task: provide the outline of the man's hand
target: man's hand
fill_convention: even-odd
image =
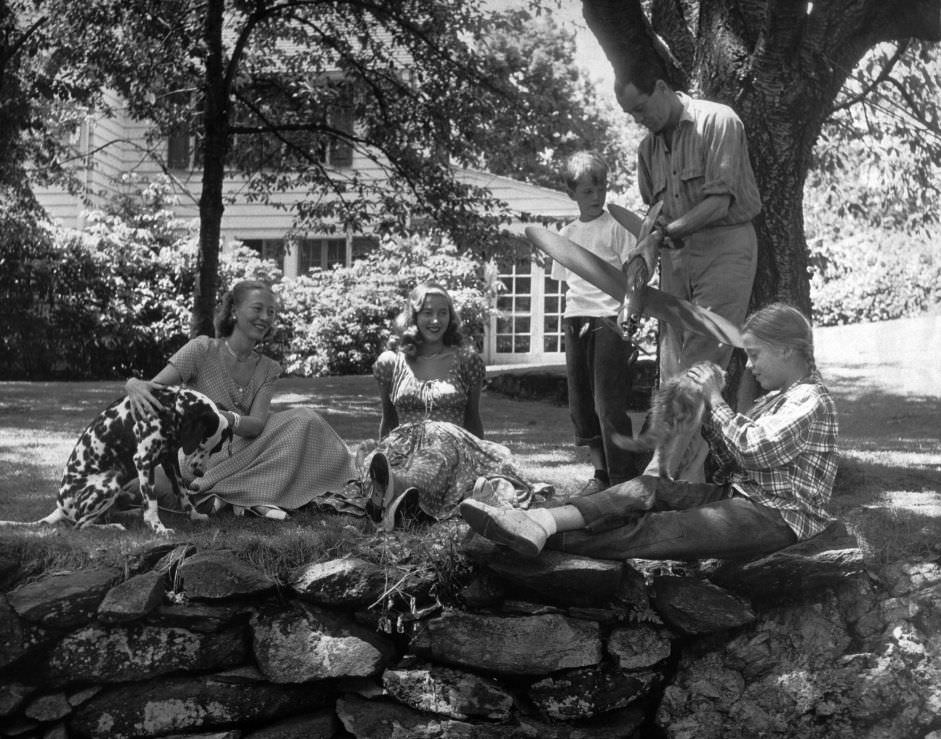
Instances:
[[[161,384],[136,378],[129,378],[126,383],[126,393],[130,401],[132,413],[137,420],[160,412],[164,407],[152,394],[151,390],[166,387]]]
[[[628,292],[636,291],[647,283],[650,279],[651,275],[646,261],[643,255],[635,253],[636,254],[624,264],[622,269],[626,277],[626,287]]]
[[[682,249],[686,245],[680,237],[670,236],[668,232],[668,227],[669,221],[665,216],[660,215],[655,224],[653,233],[659,233],[661,238],[660,248],[674,250]]]

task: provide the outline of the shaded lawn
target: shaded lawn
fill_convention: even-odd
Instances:
[[[51,512],[64,465],[80,433],[97,412],[122,394],[123,382],[58,382],[38,383],[0,382],[0,520],[34,520]],[[486,437],[510,445],[531,479],[552,483],[566,490],[582,482],[581,478],[591,474],[586,451],[574,449],[567,408],[552,402],[515,400],[493,393],[483,392],[482,407]],[[283,379],[274,400],[273,411],[300,404],[310,406],[323,415],[352,447],[379,434],[380,408],[373,376]]]
[[[870,562],[883,562],[941,551],[941,449],[939,443],[941,400],[933,396],[894,391],[882,385],[862,382],[858,370],[823,370],[838,403],[841,427],[841,463],[831,510],[855,526]],[[75,441],[89,419],[123,391],[121,382],[37,383],[0,382],[0,520],[34,520],[52,512],[61,471]],[[171,513],[162,514],[166,524],[177,529],[174,538],[204,546],[230,546],[272,572],[314,556],[347,554],[369,539],[374,559],[419,559],[423,548],[434,559],[464,531],[459,521],[444,525],[436,532],[415,530],[404,540],[377,534],[370,521],[302,511],[285,524],[221,514],[208,524],[194,523]],[[487,437],[509,445],[530,480],[550,483],[563,493],[577,489],[590,473],[586,451],[574,447],[567,408],[552,401],[518,401],[486,390],[481,399]],[[374,379],[369,375],[310,379],[288,378],[281,382],[274,409],[303,403],[319,410],[352,446],[377,435],[379,408]],[[133,511],[118,517],[129,526],[128,532],[0,529],[0,552],[12,546],[32,551],[50,567],[62,559],[73,561],[77,548],[84,559],[119,554],[153,540]]]
[[[312,560],[352,554],[401,566],[444,570],[445,580],[463,565],[454,550],[467,529],[459,520],[432,527],[413,527],[392,537],[377,531],[371,520],[328,514],[306,509],[296,512],[288,522],[274,522],[249,516],[238,518],[228,511],[215,515],[209,523],[192,522],[180,515],[161,511],[162,522],[174,529],[171,541],[192,543],[201,548],[225,546],[272,575],[283,575],[287,568]],[[80,433],[97,412],[122,393],[124,382],[0,382],[0,520],[33,521],[52,512],[63,467]],[[586,453],[573,447],[567,408],[552,402],[514,400],[486,391],[481,399],[487,437],[510,445],[529,478],[555,484],[562,492],[578,487],[591,472]],[[19,560],[31,573],[84,566],[92,562],[120,563],[125,555],[156,540],[140,521],[139,511],[126,511],[111,517],[127,526],[127,532],[99,529],[75,530],[66,526],[34,528],[0,527],[0,555]],[[273,410],[304,404],[320,411],[352,447],[378,434],[380,410],[374,377],[368,375],[309,379],[286,378],[280,382]]]

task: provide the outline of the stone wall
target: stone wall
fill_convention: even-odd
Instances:
[[[867,574],[852,540],[833,533],[747,565],[709,562],[681,570],[676,563],[599,561],[547,552],[536,560],[522,560],[475,536],[464,542],[464,553],[477,565],[457,604],[442,605],[435,596],[437,584],[402,569],[349,558],[303,566],[272,580],[229,553],[162,544],[129,558],[125,568],[50,573],[32,582],[18,582],[17,563],[0,561],[0,578],[8,584],[0,600],[0,735],[27,737],[136,737],[169,736],[284,739],[296,737],[538,737],[542,739],[662,736],[695,739],[745,737],[941,737],[941,643],[941,568],[937,561],[904,564]]]

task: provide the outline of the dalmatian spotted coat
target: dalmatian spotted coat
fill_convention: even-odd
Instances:
[[[135,420],[128,397],[117,400],[101,412],[81,434],[68,460],[58,495],[56,510],[36,524],[54,524],[65,519],[79,528],[94,525],[115,502],[125,485],[135,477],[139,479],[144,521],[156,534],[173,533],[160,522],[155,487],[155,469],[161,464],[183,509],[191,519],[206,519],[206,515],[198,512],[186,494],[181,469],[186,480],[201,476],[210,455],[233,437],[228,422],[211,399],[201,393],[185,387],[169,386],[151,391],[164,408],[160,413]],[[108,525],[122,528],[121,524]]]

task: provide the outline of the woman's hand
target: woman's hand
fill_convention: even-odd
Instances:
[[[156,382],[143,380],[138,378],[129,378],[125,386],[127,395],[130,401],[132,413],[137,420],[160,412],[163,408],[162,404],[152,395],[152,390],[165,387],[161,384]]]

